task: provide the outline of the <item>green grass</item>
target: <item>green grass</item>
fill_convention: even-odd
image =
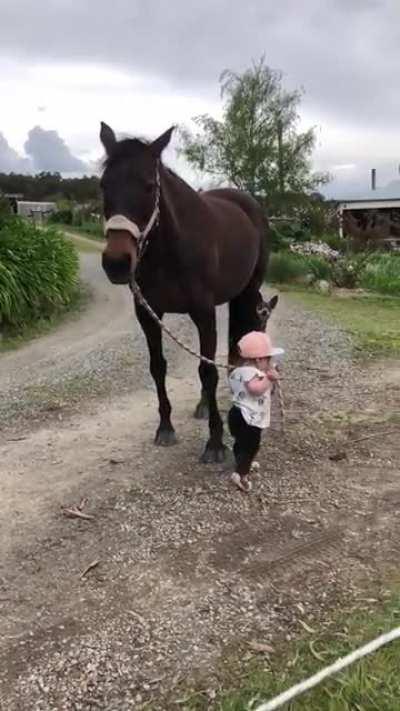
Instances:
[[[96,242],[104,242],[104,235],[103,226],[98,223],[86,222],[79,226],[66,224],[59,224],[58,227],[61,231],[66,232],[81,234],[83,236]]]
[[[373,291],[379,292],[385,294],[400,295],[400,254],[374,254],[368,261],[361,275],[360,282],[360,287]]]
[[[259,656],[238,669],[239,659],[224,660],[225,677],[224,690],[220,691],[212,707],[217,711],[244,711],[253,703],[252,708],[282,692],[374,638],[400,624],[400,595],[396,592],[388,601],[379,607],[376,600],[366,601],[363,611],[349,611],[347,615],[343,614],[324,630],[318,631],[309,626],[309,631],[297,642],[276,649],[267,656]],[[284,708],[288,711],[400,711],[400,643],[396,641],[363,660],[353,665],[349,669],[315,688]],[[193,689],[187,692],[186,702],[179,707],[190,711],[205,711],[210,708],[209,700],[203,692]]]
[[[73,229],[62,228],[63,233],[66,238],[74,243],[79,253],[85,253],[98,254],[102,249],[101,243],[97,240],[89,239],[83,235],[74,233]]]
[[[400,355],[400,298],[382,296],[375,294],[371,294],[347,296],[327,296],[306,290],[295,290],[291,289],[287,292],[290,299],[315,312],[334,321],[353,337],[356,348],[366,355]]]

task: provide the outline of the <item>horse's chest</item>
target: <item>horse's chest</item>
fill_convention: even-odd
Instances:
[[[188,309],[188,302],[187,293],[180,280],[176,275],[169,274],[163,269],[154,270],[152,274],[147,274],[144,279],[139,280],[139,284],[145,297],[154,309],[167,313],[185,313]]]

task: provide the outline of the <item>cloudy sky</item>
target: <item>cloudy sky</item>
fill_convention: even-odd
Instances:
[[[206,111],[218,116],[220,109],[218,76],[225,67],[240,71],[264,53],[268,64],[284,71],[287,87],[304,87],[305,95],[302,106],[302,125],[318,125],[318,146],[315,156],[315,168],[331,171],[335,178],[329,189],[334,194],[369,188],[369,169],[376,166],[379,186],[399,178],[400,150],[400,0],[202,0],[40,0],[0,0],[0,170],[30,171],[55,170],[73,174],[92,169],[102,154],[98,138],[100,119],[110,123],[117,132],[154,137],[173,124],[187,124],[192,116]],[[168,157],[173,164],[192,178],[172,148]]]

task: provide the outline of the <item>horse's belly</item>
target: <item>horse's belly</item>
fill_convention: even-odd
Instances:
[[[215,281],[214,293],[216,306],[230,301],[240,294],[250,282],[257,263],[258,255],[255,250],[250,249],[248,253],[244,252],[238,254],[234,260],[230,254],[224,260],[222,255],[219,264],[218,275]]]

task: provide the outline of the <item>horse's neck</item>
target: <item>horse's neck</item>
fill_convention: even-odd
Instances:
[[[161,167],[160,175],[161,181],[161,213],[160,218],[166,222],[173,230],[178,232],[185,231],[185,223],[189,220],[193,220],[193,216],[198,211],[204,210],[204,204],[198,193],[194,190],[182,179],[162,166]]]

